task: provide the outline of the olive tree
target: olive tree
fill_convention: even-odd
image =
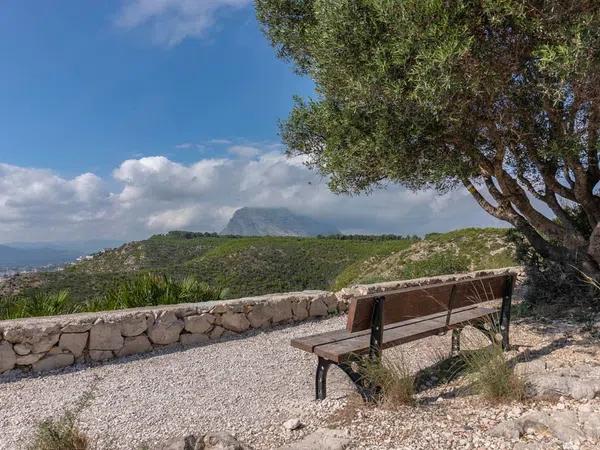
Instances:
[[[298,99],[288,119],[281,125],[282,137],[291,155],[306,155],[308,164],[330,178],[330,188],[336,192],[357,193],[397,182],[411,189],[435,188],[444,191],[463,185],[486,212],[517,227],[543,257],[576,265],[595,277],[600,274],[600,199],[595,189],[600,177],[598,161],[600,114],[600,1],[587,0],[256,0],[257,16],[280,57],[292,62],[298,72],[313,78],[316,88],[314,98]]]

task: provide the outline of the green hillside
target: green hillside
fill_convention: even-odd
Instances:
[[[87,300],[103,294],[118,282],[135,278],[138,274],[151,272],[182,280],[189,275],[216,288],[226,289],[228,298],[307,289],[337,289],[355,283],[381,281],[514,265],[512,247],[505,242],[506,230],[496,229],[465,229],[448,233],[428,235],[425,239],[382,237],[326,237],[320,238],[270,237],[231,237],[178,232],[154,236],[147,240],[129,243],[119,248],[96,255],[90,260],[82,261],[62,271],[23,275],[4,284],[4,296],[18,292],[25,295],[68,289],[74,299],[78,301]]]

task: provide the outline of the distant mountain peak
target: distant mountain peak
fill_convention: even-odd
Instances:
[[[338,234],[340,232],[334,226],[307,216],[296,214],[286,208],[272,208],[244,207],[237,210],[221,233],[221,234],[226,235],[259,236],[309,236]]]

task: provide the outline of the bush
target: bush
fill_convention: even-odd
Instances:
[[[380,360],[372,361],[368,359],[364,359],[360,366],[359,372],[364,380],[371,386],[378,386],[380,389],[378,396],[375,400],[382,405],[391,408],[401,405],[413,405],[415,402],[414,396],[415,392],[415,377],[411,373],[404,357],[401,355],[397,358],[384,357]]]
[[[177,281],[167,276],[154,274],[145,274],[118,284],[103,295],[82,303],[75,302],[71,297],[68,291],[64,290],[57,293],[36,293],[31,296],[20,296],[16,298],[0,299],[0,320],[66,314],[78,312],[106,311],[130,308],[192,302],[199,302],[222,299],[227,294],[226,290],[215,288],[192,277],[187,277],[181,281]]]
[[[434,254],[426,259],[406,262],[402,272],[402,279],[411,279],[425,277],[429,277],[448,274],[459,273],[468,271],[470,266],[469,261],[466,257],[458,255],[452,252],[445,252]]]
[[[76,415],[71,412],[67,412],[58,419],[49,419],[40,423],[38,427],[33,442],[26,448],[29,450],[87,450],[91,448],[89,440],[85,434],[78,429],[76,422]]]
[[[561,315],[573,308],[581,309],[587,307],[598,308],[600,297],[600,291],[595,288],[577,268],[567,263],[562,263],[543,258],[532,248],[523,235],[512,229],[508,236],[509,240],[516,245],[516,257],[519,263],[524,266],[526,275],[522,310],[527,313],[545,316]]]
[[[525,393],[525,380],[514,373],[514,369],[505,359],[503,350],[500,344],[492,344],[491,346],[481,349],[465,351],[461,353],[467,373],[475,393],[479,394],[491,401],[500,401],[523,400]]]

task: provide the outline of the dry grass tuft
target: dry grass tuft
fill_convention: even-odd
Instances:
[[[406,360],[403,354],[397,352],[398,356],[390,357],[384,356],[378,361],[365,360],[360,369],[361,376],[371,385],[381,388],[376,399],[377,403],[388,408],[393,408],[404,405],[415,405],[415,377],[411,372]]]
[[[67,412],[57,419],[49,419],[40,423],[33,441],[27,448],[29,450],[87,450],[91,449],[90,441],[84,433],[79,430],[76,421],[76,415],[71,412]]]

